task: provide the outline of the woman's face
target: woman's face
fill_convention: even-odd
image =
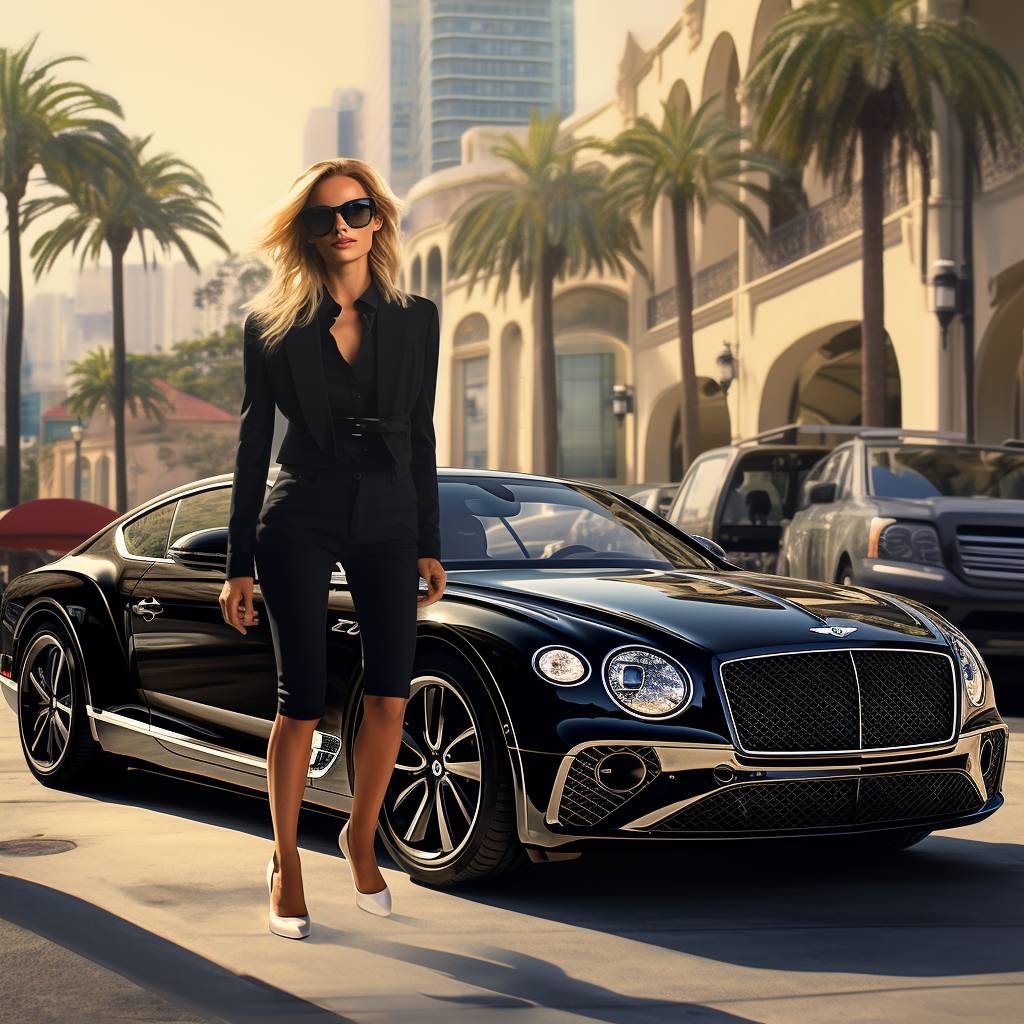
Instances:
[[[347,224],[340,214],[335,214],[335,225],[333,230],[323,237],[315,237],[307,233],[307,237],[318,249],[328,268],[354,262],[366,256],[372,246],[373,233],[382,226],[383,218],[378,214],[363,228],[353,228]],[[366,198],[367,193],[363,185],[353,178],[342,175],[333,175],[317,183],[310,194],[305,207],[322,206],[336,207],[353,199]]]

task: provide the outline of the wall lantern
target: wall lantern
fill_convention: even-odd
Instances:
[[[736,377],[737,365],[735,356],[732,351],[729,342],[725,341],[723,349],[716,358],[716,363],[719,373],[719,382],[723,395],[727,395],[730,386]]]
[[[70,430],[74,444],[73,497],[77,500],[81,500],[81,445],[84,432],[84,428],[80,419],[76,423],[71,425]]]
[[[615,384],[612,389],[612,411],[617,420],[621,422],[626,414],[634,412],[634,389],[632,384]]]
[[[942,348],[946,349],[948,326],[955,315],[960,312],[959,281],[954,261],[943,259],[932,261],[935,272],[933,279],[934,307],[940,324]]]

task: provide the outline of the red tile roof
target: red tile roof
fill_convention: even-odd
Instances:
[[[167,420],[237,422],[239,417],[226,412],[215,405],[181,390],[159,378],[152,378],[152,382],[161,389],[175,408],[166,408],[165,415]],[[52,417],[56,418],[73,416],[67,410],[64,404],[60,403],[52,407],[43,414],[45,418]]]

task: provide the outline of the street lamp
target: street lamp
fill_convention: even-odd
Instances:
[[[612,389],[612,410],[614,415],[619,422],[623,420],[626,414],[634,412],[634,389],[632,384],[615,384]]]
[[[70,431],[75,445],[74,468],[73,496],[75,500],[81,500],[81,444],[84,432],[84,428],[80,420],[70,427]]]
[[[960,312],[959,281],[953,260],[939,259],[932,262],[935,269],[933,281],[935,311],[940,324],[942,348],[946,349],[948,326],[955,315]]]
[[[731,349],[729,342],[725,340],[723,349],[716,358],[716,363],[719,373],[719,382],[723,395],[726,396],[731,384],[735,379],[737,370],[736,359]]]

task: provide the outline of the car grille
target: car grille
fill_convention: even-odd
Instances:
[[[720,672],[739,747],[751,753],[839,752],[913,746],[948,741],[953,736],[956,705],[952,661],[944,655],[924,652],[864,649],[809,652],[742,659],[722,664]]]
[[[959,814],[979,809],[983,801],[969,777],[961,772],[937,771],[836,779],[791,780],[734,786],[716,792],[686,807],[674,815],[652,826],[654,832],[721,832],[799,830],[826,827],[877,824]]]
[[[638,746],[619,746],[609,745],[591,747],[579,752],[572,761],[564,785],[559,806],[558,819],[560,824],[571,826],[595,826],[652,782],[660,772],[660,764],[653,748]],[[644,761],[647,770],[643,783],[635,789],[628,792],[618,793],[607,791],[597,783],[596,766],[607,754],[628,751],[637,755]]]
[[[960,526],[956,532],[961,565],[968,576],[981,578],[1024,581],[1024,527]]]

